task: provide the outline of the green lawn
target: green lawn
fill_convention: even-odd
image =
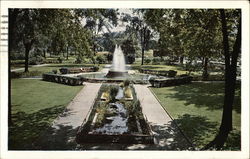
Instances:
[[[32,144],[41,133],[50,126],[51,122],[64,110],[67,105],[84,86],[70,86],[38,80],[32,79],[12,79],[11,82],[11,94],[12,116],[13,124],[9,130],[9,149],[28,149],[32,147]]]
[[[222,110],[224,94],[224,83],[193,83],[193,84],[178,86],[159,88],[152,88],[152,90],[156,95],[161,102],[164,107],[170,114],[178,125],[183,131],[198,148],[202,147],[211,141],[215,136],[218,131],[220,125],[222,114]],[[233,110],[233,130],[229,137],[228,141],[226,142],[225,149],[240,150],[240,143],[241,121],[241,97],[240,85],[237,85],[235,100]]]

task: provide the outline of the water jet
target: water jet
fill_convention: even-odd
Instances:
[[[115,50],[113,54],[113,57],[112,64],[111,68],[107,74],[106,77],[110,78],[121,77],[126,77],[128,75],[128,71],[126,71],[125,64],[125,60],[123,52],[121,48],[121,47],[116,45]]]

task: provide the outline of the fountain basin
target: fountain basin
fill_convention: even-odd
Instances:
[[[128,75],[128,71],[121,71],[109,70],[108,74],[105,76],[108,78],[124,77],[127,77]]]
[[[91,82],[105,82],[109,83],[114,82],[122,82],[127,79],[134,83],[145,84],[149,84],[149,80],[151,77],[155,77],[157,76],[146,74],[139,74],[141,73],[133,74],[127,74],[127,76],[121,77],[122,76],[112,77],[113,78],[109,77],[108,79],[107,75],[106,77],[107,73],[91,73],[87,74],[84,74],[76,76],[79,77],[83,79],[84,81]]]

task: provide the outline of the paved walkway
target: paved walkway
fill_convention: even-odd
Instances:
[[[64,112],[54,121],[50,129],[44,133],[41,138],[40,138],[36,144],[36,149],[51,150],[66,150],[75,149],[76,145],[75,140],[76,132],[83,122],[84,119],[86,118],[89,111],[94,102],[96,96],[101,85],[102,84],[96,83],[85,83],[85,85],[83,88],[77,95],[70,103],[66,108]]]
[[[154,149],[175,150],[185,150],[191,148],[191,145],[177,127],[170,117],[162,107],[150,90],[147,85],[135,85],[135,89],[137,94],[137,96],[141,104],[143,114],[147,116],[146,117],[150,125],[155,137],[155,145],[147,146],[149,147],[145,149]]]

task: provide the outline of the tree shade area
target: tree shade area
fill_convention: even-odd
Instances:
[[[12,117],[13,123],[9,129],[9,147],[12,149],[32,149],[32,145],[43,131],[47,129],[51,124],[51,123],[58,115],[58,114],[62,113],[66,106],[83,87],[84,86],[80,86],[72,87],[58,84],[54,84],[49,82],[44,82],[40,80],[30,79],[13,79],[11,85],[12,85],[11,92]]]
[[[192,142],[197,147],[201,148],[214,138],[219,128],[223,107],[223,101],[224,83],[195,83],[188,85],[163,88],[152,88],[152,90],[158,98],[165,109],[174,119],[174,120]],[[241,121],[241,98],[240,85],[236,85],[236,94],[234,103],[233,116],[233,131],[230,133],[224,149],[233,150],[237,150],[241,149],[240,143]]]
[[[74,78],[88,82],[84,75],[97,78],[101,76],[105,80],[110,77],[104,75],[109,68],[114,66],[113,55],[116,48],[120,48],[121,54],[126,64],[124,72],[132,76],[136,74],[141,77],[147,76],[143,83],[156,80],[162,81],[177,77],[171,84],[178,84],[178,79],[188,77],[194,81],[199,81],[191,84],[171,86],[160,88],[150,88],[156,95],[167,112],[172,116],[173,120],[199,150],[241,150],[241,144],[241,87],[241,22],[241,9],[123,9],[113,8],[105,9],[22,9],[9,9],[9,49],[10,73],[10,103],[8,109],[10,142],[9,146],[13,149],[29,149],[34,139],[39,136],[39,132],[49,127],[54,119],[61,113],[69,102],[83,86],[69,86],[52,83],[60,79],[56,77],[67,76],[61,79],[60,83],[65,85],[67,79]],[[45,73],[49,75],[56,74],[50,82],[41,81],[33,78],[42,78]],[[90,74],[90,66],[96,73]],[[131,78],[131,83],[138,83]],[[20,78],[32,78],[30,79],[18,79]],[[21,128],[25,133],[20,132]],[[23,142],[27,143],[22,147]],[[117,78],[112,80],[117,82]]]

